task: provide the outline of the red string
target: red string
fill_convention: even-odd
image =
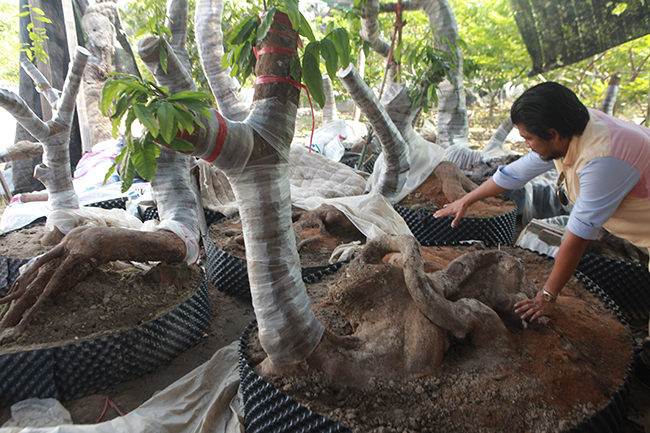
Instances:
[[[395,33],[402,29],[404,25],[400,18],[400,14],[403,10],[403,5],[399,1],[395,6],[395,12],[396,16],[395,25]],[[392,61],[394,52],[394,43],[390,50],[386,65],[389,67]]]
[[[126,410],[126,412],[122,412],[119,408],[116,403],[114,403],[107,395],[106,398],[102,412],[95,424],[101,423],[100,422],[104,416],[108,407],[110,406],[112,408],[117,412],[119,416],[124,416],[128,413],[129,413],[128,409],[124,409]]]
[[[272,53],[291,56],[296,55],[298,50],[285,47],[277,46],[268,46],[263,48],[258,51],[256,49],[255,54],[257,58],[260,55],[268,53]]]
[[[312,128],[310,136],[309,151],[311,153],[313,135],[315,127],[315,122],[314,111],[312,103],[309,92],[306,86],[288,77],[283,77],[275,75],[261,75],[256,78],[255,84],[260,84],[277,82],[291,85],[299,89],[304,89],[306,92],[310,106],[312,118]]]
[[[295,40],[297,41],[299,47],[303,48],[303,44],[301,38],[298,36],[294,36],[282,31],[273,29],[269,29],[268,32],[273,33],[277,33],[285,36]]]

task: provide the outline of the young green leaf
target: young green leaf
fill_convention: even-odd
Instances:
[[[108,180],[115,170],[120,162],[122,161],[128,150],[126,146],[123,146],[120,152],[115,158],[113,163],[109,168],[104,178],[103,185],[107,185],[106,184]]]
[[[184,91],[175,94],[165,99],[170,102],[177,101],[183,99],[206,100],[213,100],[213,96],[209,94],[201,92],[191,91]]]
[[[300,23],[299,34],[306,37],[310,42],[315,42],[316,40],[310,25],[302,13],[300,13]]]
[[[175,137],[170,144],[170,147],[175,150],[180,152],[187,153],[193,152],[195,148],[196,147],[186,140],[179,137]]]
[[[325,38],[321,40],[320,47],[321,54],[325,61],[325,64],[328,74],[332,79],[336,77],[336,75],[338,68],[338,55],[336,51],[336,47],[334,45],[330,40]]]
[[[273,22],[276,11],[276,8],[272,6],[264,15],[260,24],[257,29],[257,40],[259,41],[263,40],[266,36]]]
[[[151,181],[156,171],[157,165],[156,159],[160,154],[160,146],[152,141],[146,140],[142,138],[134,141],[134,146],[136,151],[131,154],[131,160],[135,169],[140,176],[146,180]]]
[[[313,100],[317,102],[322,109],[325,103],[325,96],[323,88],[323,84],[322,75],[319,68],[319,63],[317,59],[313,54],[306,52],[303,58],[303,63],[302,67],[303,71],[303,79]]]
[[[314,42],[310,42],[305,48],[305,53],[309,53],[313,55],[316,59],[320,59],[320,42],[316,41]]]
[[[301,78],[302,69],[300,64],[300,60],[296,57],[292,57],[290,63],[290,77],[294,80],[299,82]]]
[[[175,117],[179,123],[183,131],[187,130],[190,135],[194,132],[194,117],[189,111],[178,104],[172,104],[174,111]]]
[[[168,56],[167,51],[163,48],[162,43],[159,49],[159,55],[160,65],[165,74],[167,73]]]
[[[127,154],[123,161],[118,170],[122,184],[121,188],[121,192],[124,193],[132,186],[135,175],[135,168],[131,159],[129,155]]]
[[[340,60],[340,64],[342,68],[347,68],[349,64],[350,60],[350,51],[349,36],[346,30],[338,28],[328,34],[326,38],[333,42],[335,46]]]
[[[159,132],[159,126],[157,121],[155,117],[148,106],[138,103],[133,104],[133,110],[136,116],[142,125],[151,133],[154,138],[158,136]]]
[[[300,19],[299,2],[298,0],[285,0],[284,2],[287,14],[292,24],[293,29],[298,32],[301,23]]]
[[[167,143],[171,142],[178,130],[177,126],[177,122],[174,115],[175,111],[171,103],[167,102],[163,102],[159,107],[157,111],[157,117],[160,128],[160,133],[163,140]]]
[[[240,44],[249,39],[251,35],[255,29],[257,25],[257,21],[256,17],[251,17],[244,21],[234,28],[227,42],[232,46]]]
[[[109,81],[104,84],[100,98],[99,105],[100,110],[104,116],[107,116],[112,103],[118,92],[126,88],[122,84],[116,81]]]

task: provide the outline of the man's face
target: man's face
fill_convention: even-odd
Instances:
[[[528,132],[523,125],[516,125],[517,128],[520,134],[525,141],[526,147],[539,154],[542,160],[547,161],[563,158],[566,154],[566,149],[563,144],[564,142],[555,130],[550,130],[552,135],[551,139],[546,140],[541,138],[538,136]]]

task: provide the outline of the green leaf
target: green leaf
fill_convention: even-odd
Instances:
[[[256,17],[250,17],[250,18],[241,23],[236,27],[233,30],[227,42],[231,45],[239,45],[250,38],[250,37],[257,25],[257,21]]]
[[[329,34],[326,38],[333,42],[336,48],[340,61],[341,68],[347,68],[350,62],[350,51],[349,36],[346,30],[341,28],[337,28]]]
[[[35,7],[32,7],[31,10],[42,16],[46,15],[45,14],[43,10],[39,8]]]
[[[113,163],[109,168],[104,178],[103,185],[106,185],[107,182],[110,177],[115,171],[120,161],[122,161],[128,150],[126,146],[123,146],[120,152],[115,158]]]
[[[300,13],[300,23],[299,34],[306,37],[311,42],[315,42],[316,40],[310,25],[302,13]]]
[[[120,120],[126,112],[129,107],[130,103],[130,98],[127,94],[122,94],[117,101],[113,108],[113,112],[110,118],[112,119],[116,119]]]
[[[160,64],[162,69],[165,74],[167,74],[168,54],[164,46],[163,45],[162,40],[159,47],[159,54]]]
[[[303,71],[303,79],[310,93],[312,99],[318,103],[321,108],[324,106],[325,102],[325,93],[324,95],[322,76],[319,67],[319,63],[317,59],[313,54],[306,52],[303,58],[303,63],[302,67]]]
[[[148,93],[148,90],[141,84],[136,82],[124,80],[116,80],[114,81],[119,82],[128,87],[134,90],[136,90],[146,94]]]
[[[167,101],[177,101],[181,99],[206,100],[213,100],[213,96],[209,94],[201,92],[191,91],[183,91],[166,98]]]
[[[164,141],[167,143],[171,142],[173,138],[177,131],[177,127],[175,131],[173,126],[176,126],[176,120],[174,115],[175,111],[172,104],[168,102],[163,102],[158,109],[156,114],[157,114],[158,121],[160,128],[160,133]]]
[[[159,126],[157,121],[155,117],[148,107],[142,104],[136,103],[133,106],[133,110],[136,116],[142,125],[151,133],[154,138],[158,136],[159,132]]]
[[[179,137],[175,137],[173,141],[170,143],[170,147],[174,150],[181,152],[188,153],[194,151],[195,147],[195,146],[186,140]]]
[[[131,155],[131,160],[135,169],[139,175],[147,181],[151,181],[156,171],[157,164],[156,158],[161,154],[160,146],[154,142],[142,138],[135,141],[134,144],[135,151]]]
[[[316,41],[314,42],[310,42],[305,48],[304,52],[312,54],[316,59],[319,59],[320,55],[320,42]]]
[[[125,135],[127,138],[131,136],[131,127],[133,122],[135,121],[136,117],[134,110],[130,110],[127,112],[127,116],[125,122]],[[125,144],[129,145],[129,141],[128,140],[124,142],[126,143]]]
[[[135,168],[131,159],[128,153],[119,168],[119,173],[121,181],[122,181],[121,192],[124,193],[132,186],[135,175]]]
[[[51,23],[53,22],[49,19],[45,17],[34,17],[35,20],[46,23]]]
[[[302,71],[299,58],[293,57],[292,57],[290,63],[290,77],[296,81],[300,82]]]
[[[186,100],[183,104],[187,109],[203,115],[209,118],[212,118],[212,114],[209,109],[208,106],[200,101]]]
[[[186,130],[190,134],[192,134],[194,130],[194,117],[189,111],[178,104],[172,104],[175,111],[175,117],[179,123],[182,131]]]
[[[124,89],[125,87],[124,85],[116,81],[108,81],[103,85],[101,96],[100,95],[99,107],[103,115],[107,116],[110,108],[117,93]]]
[[[263,40],[266,36],[273,22],[276,11],[276,8],[272,6],[264,15],[260,24],[257,30],[257,40],[259,41]]]
[[[336,47],[334,45],[330,40],[325,38],[326,39],[321,40],[320,49],[323,58],[324,58],[327,71],[331,79],[335,79],[338,68],[338,55],[336,51]]]
[[[285,6],[287,14],[292,24],[293,30],[298,31],[300,26],[301,20],[300,21],[299,0],[285,0]]]

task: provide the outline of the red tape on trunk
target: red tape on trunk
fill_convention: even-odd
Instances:
[[[215,146],[212,152],[209,157],[203,159],[207,162],[213,162],[220,154],[223,148],[223,147],[227,133],[227,126],[224,118],[215,110],[211,110],[216,114],[218,121],[218,131],[217,136],[215,142]]]
[[[312,118],[312,128],[310,136],[309,152],[311,152],[312,145],[312,141],[315,125],[315,120],[313,107],[310,96],[309,92],[306,86],[302,84],[297,81],[287,77],[283,77],[275,75],[261,75],[256,78],[255,84],[275,83],[273,82],[288,84],[293,86],[299,89],[304,89],[306,92],[310,106]]]

